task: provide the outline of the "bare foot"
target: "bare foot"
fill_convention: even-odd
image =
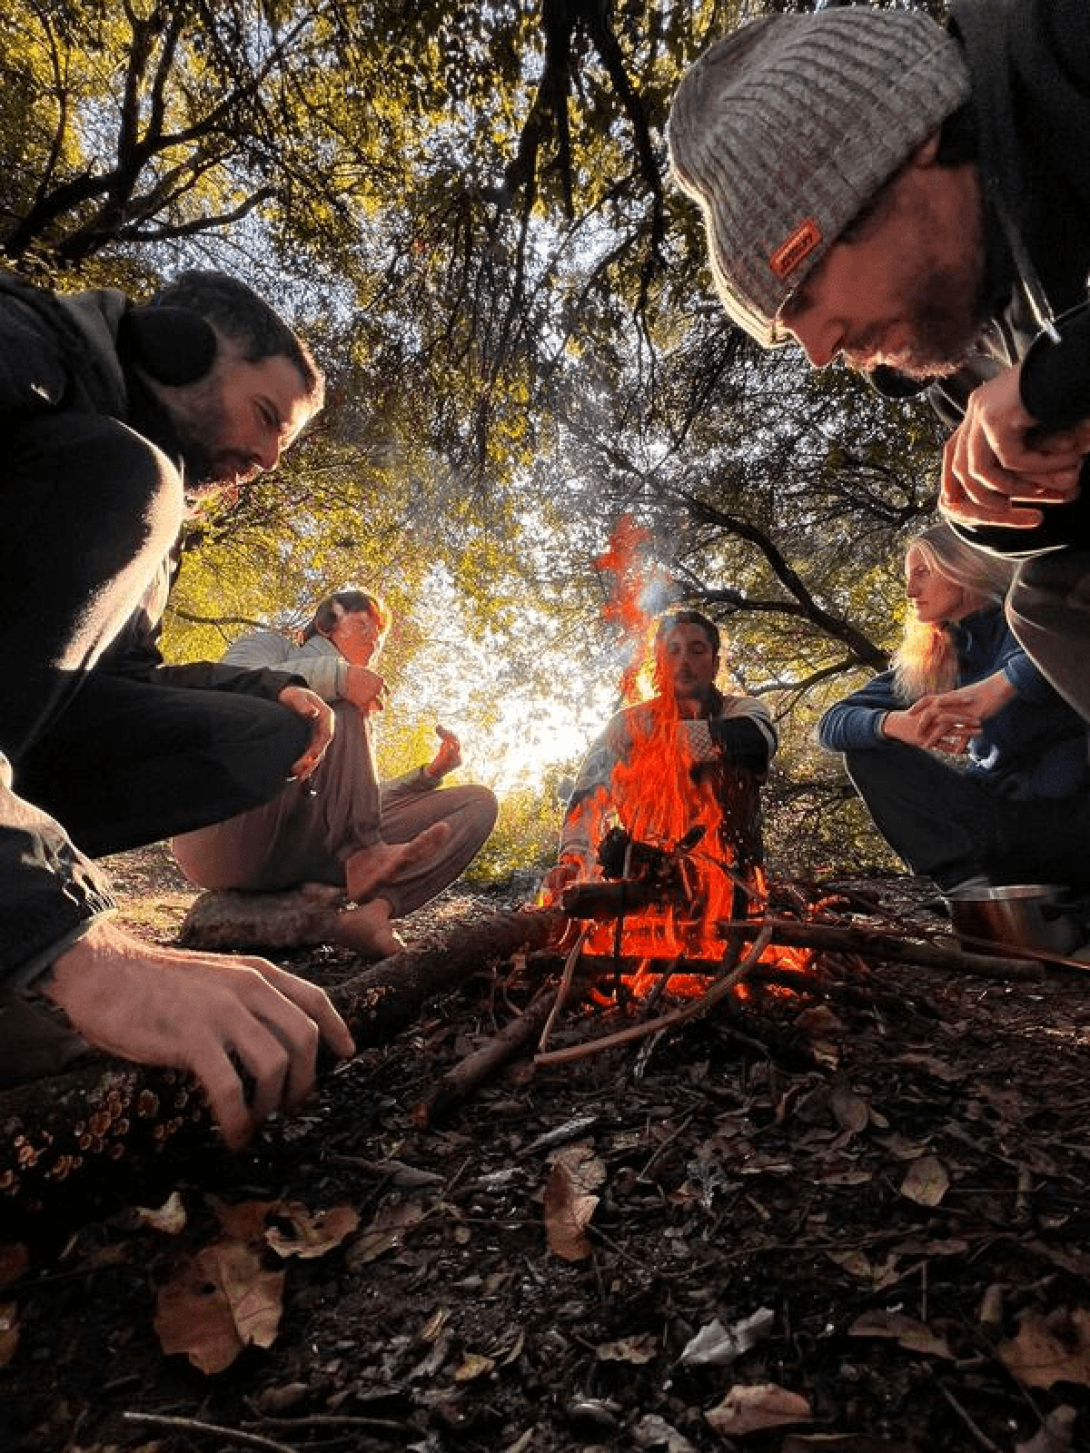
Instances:
[[[376,898],[358,907],[345,909],[336,915],[331,928],[330,941],[368,957],[386,957],[405,949],[405,941],[390,923],[391,906],[385,899]]]
[[[358,851],[350,856],[345,863],[346,885],[346,896],[349,901],[361,902],[373,896],[377,889],[394,878],[404,870],[423,862],[436,855],[449,842],[453,830],[448,822],[442,821],[430,826],[405,843],[391,844],[380,842]]]

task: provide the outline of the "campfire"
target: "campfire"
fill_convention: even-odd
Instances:
[[[351,977],[330,991],[361,1049],[384,1044],[417,1022],[425,1002],[491,970],[494,1000],[514,1011],[503,1027],[433,1085],[413,1114],[421,1127],[438,1119],[512,1058],[529,1053],[536,1064],[557,1064],[659,1036],[707,1013],[734,996],[792,993],[811,1003],[864,993],[878,1004],[884,991],[869,975],[869,964],[893,961],[1017,981],[1033,981],[1058,964],[1086,973],[1087,965],[1025,948],[1008,958],[992,943],[976,954],[942,930],[882,912],[859,893],[765,876],[758,780],[744,769],[687,755],[670,694],[663,691],[640,712],[630,751],[612,772],[608,793],[588,798],[596,853],[593,869],[562,889],[556,900],[494,916],[484,923],[459,926],[447,943],[395,955]],[[0,1094],[0,1216],[31,1218],[80,1178],[86,1182],[208,1130],[208,1111],[195,1084],[173,1070],[145,1069],[94,1055],[40,1093],[34,1084]],[[644,660],[650,635],[630,555],[639,535],[629,529],[603,559],[621,577],[613,608]],[[563,1016],[565,1044],[554,1050],[549,1039]],[[629,688],[636,684],[635,654],[625,673]]]
[[[587,957],[607,956],[626,965],[625,977],[639,979],[641,962],[675,960],[675,976],[716,973],[741,940],[737,930],[721,925],[760,920],[767,905],[758,779],[753,774],[722,759],[696,761],[688,747],[677,700],[655,664],[655,694],[640,703],[639,683],[654,661],[652,642],[656,621],[645,606],[652,573],[640,558],[648,537],[629,518],[623,518],[596,564],[610,578],[611,589],[603,615],[628,647],[619,685],[621,701],[640,708],[629,716],[626,752],[613,768],[608,786],[583,801],[580,809],[596,851],[595,871],[563,889],[557,904],[579,926],[580,952]]]

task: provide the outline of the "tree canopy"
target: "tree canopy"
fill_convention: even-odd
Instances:
[[[844,685],[846,672],[879,668],[894,635],[904,535],[927,521],[935,503],[934,428],[919,410],[891,411],[847,373],[808,374],[794,358],[761,354],[723,318],[709,285],[700,220],[668,179],[663,128],[680,75],[707,43],[749,14],[810,5],[790,0],[559,0],[472,7],[443,0],[315,0],[303,7],[277,0],[23,0],[0,16],[0,245],[9,266],[64,288],[113,285],[138,293],[188,264],[221,266],[248,279],[306,333],[330,371],[330,402],[319,425],[278,471],[191,523],[171,634],[181,654],[213,654],[248,621],[295,622],[317,596],[350,580],[378,585],[405,623],[399,650],[407,662],[427,632],[420,596],[437,569],[459,598],[463,627],[532,684],[554,691],[558,658],[593,659],[604,580],[593,564],[617,518],[627,511],[647,525],[669,592],[730,623],[746,689],[774,692],[782,712]]]

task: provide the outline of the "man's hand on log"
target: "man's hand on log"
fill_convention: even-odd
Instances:
[[[177,950],[136,940],[111,922],[99,922],[60,957],[35,987],[64,1010],[74,1027],[96,1048],[139,1063],[183,1069],[200,1080],[227,1145],[239,1150],[273,1110],[297,1110],[314,1088],[318,1045],[323,1039],[338,1057],[353,1054],[354,1045],[346,1024],[322,990],[261,959]]]

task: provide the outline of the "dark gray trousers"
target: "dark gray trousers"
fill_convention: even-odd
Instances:
[[[1055,551],[1023,562],[1007,602],[1007,614],[1011,629],[1028,654],[1057,690],[1086,720],[1090,722],[1090,551],[1071,548]]]
[[[879,747],[845,753],[846,769],[882,836],[916,874],[931,877],[942,890],[979,874],[995,883],[1052,883],[1090,891],[1090,792],[1066,799],[1014,799],[1003,795],[980,776],[970,776],[929,752],[896,741]]]

